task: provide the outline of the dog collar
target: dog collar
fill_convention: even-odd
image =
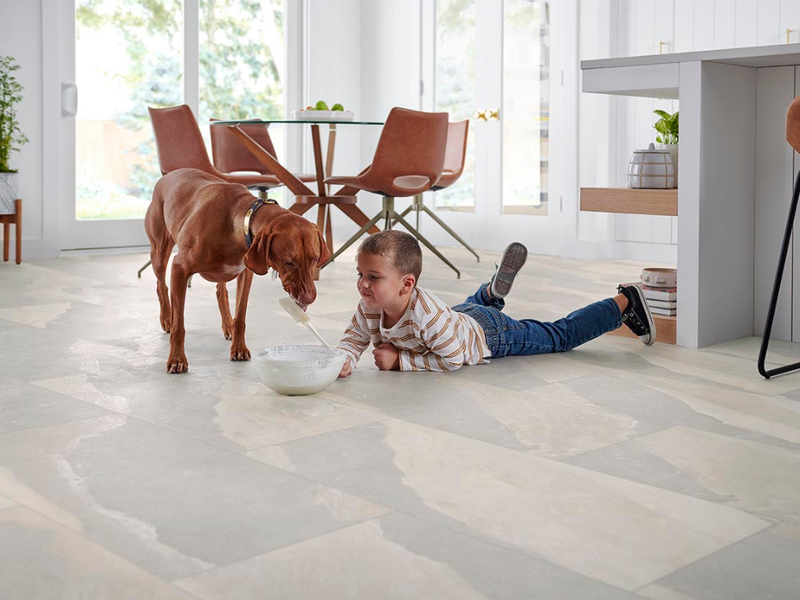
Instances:
[[[247,249],[249,249],[252,243],[253,237],[250,227],[250,223],[256,212],[259,208],[265,204],[273,204],[278,205],[277,201],[270,199],[264,199],[258,198],[253,204],[246,213],[244,219],[244,230]]]

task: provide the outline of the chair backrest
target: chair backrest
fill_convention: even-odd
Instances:
[[[396,107],[390,111],[383,128],[371,166],[364,175],[364,180],[370,184],[367,189],[393,195],[395,178],[406,176],[423,176],[429,179],[432,186],[441,175],[444,162],[448,125],[448,114],[444,112],[438,113],[428,113]]]
[[[272,174],[236,136],[224,125],[210,125],[212,153],[214,166],[222,172],[229,173],[244,171],[252,171],[262,174]],[[276,156],[274,147],[266,124],[247,124],[243,123],[238,126],[270,154]],[[212,122],[218,120],[211,118]]]
[[[199,127],[190,107],[186,104],[167,108],[148,108],[154,133],[159,163],[162,175],[181,168],[195,168],[215,175],[219,174],[210,161]]]
[[[469,121],[464,119],[463,121],[449,123],[444,163],[442,175],[433,187],[434,190],[445,189],[457,181],[463,173],[465,162],[467,146]]]
[[[792,146],[796,152],[800,152],[800,97],[796,97],[792,102],[787,112],[786,123],[786,141]]]

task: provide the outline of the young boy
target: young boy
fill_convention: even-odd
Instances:
[[[339,345],[348,355],[339,377],[347,377],[352,373],[361,355],[372,341],[375,363],[381,370],[420,371],[453,371],[464,365],[480,364],[485,358],[568,351],[626,323],[646,346],[655,342],[655,326],[641,289],[636,286],[624,287],[621,294],[589,305],[551,323],[530,319],[514,320],[503,313],[504,300],[527,257],[527,249],[520,243],[512,243],[505,249],[495,275],[463,303],[450,308],[430,292],[416,285],[422,269],[422,254],[417,240],[409,234],[390,229],[370,236],[359,247],[357,259],[357,287],[362,299]]]

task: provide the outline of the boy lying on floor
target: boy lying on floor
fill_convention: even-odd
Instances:
[[[628,326],[646,346],[655,342],[655,325],[641,289],[636,286],[625,287],[620,294],[583,307],[552,323],[530,319],[514,320],[503,313],[504,299],[511,289],[515,277],[526,261],[527,249],[520,243],[512,243],[505,249],[495,275],[463,303],[450,308],[430,292],[416,285],[422,269],[422,253],[417,240],[408,233],[390,230],[370,235],[359,247],[357,258],[357,287],[362,299],[339,345],[348,355],[339,377],[347,377],[352,373],[361,355],[372,341],[375,362],[380,370],[421,371],[454,371],[462,366],[483,363],[485,358],[568,351],[624,324]]]

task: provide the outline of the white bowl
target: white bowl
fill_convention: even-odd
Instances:
[[[298,111],[300,110],[290,112],[290,118],[293,120],[328,121],[352,121],[354,117],[354,113],[351,111],[336,111],[308,110]]]
[[[255,353],[253,359],[257,372],[263,383],[278,394],[291,396],[312,394],[322,391],[335,381],[346,359],[346,355],[343,350],[321,346],[276,346]]]

